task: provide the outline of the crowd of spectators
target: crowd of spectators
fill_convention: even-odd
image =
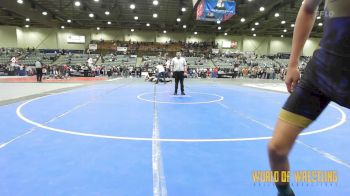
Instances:
[[[224,77],[237,78],[284,79],[289,56],[288,54],[265,55],[260,56],[252,52],[231,52],[212,54],[211,49],[218,47],[215,42],[198,42],[193,43],[177,42],[156,43],[150,42],[126,42],[122,41],[104,42],[99,41],[98,44],[104,44],[106,48],[111,43],[114,49],[104,55],[97,54],[97,50],[92,52],[88,49],[77,54],[70,51],[62,50],[47,52],[32,49],[0,48],[0,75],[7,75],[30,76],[36,74],[34,65],[36,61],[40,61],[43,65],[43,71],[44,77],[65,78],[71,76],[120,76],[127,77],[132,76],[141,77],[141,72],[154,72],[156,65],[164,65],[168,73],[170,69],[169,61],[172,56],[170,50],[181,51],[187,60],[188,68],[188,77],[197,78],[226,78]],[[115,47],[126,47],[128,51],[147,50],[159,52],[157,55],[142,55],[142,63],[136,66],[137,55],[133,55],[123,51],[116,51]],[[300,60],[300,65],[301,74],[310,58],[303,56]],[[12,57],[16,57],[16,63],[12,62]],[[100,59],[99,63],[96,62]]]

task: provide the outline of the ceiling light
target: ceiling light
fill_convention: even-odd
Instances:
[[[134,29],[131,29],[131,32],[134,32]]]
[[[135,16],[134,19],[137,20],[139,19],[138,16]]]
[[[282,22],[281,20],[281,24],[285,24],[287,22],[283,20]]]
[[[78,7],[81,5],[80,1],[75,1],[74,4],[77,8]]]
[[[251,31],[255,31],[255,28],[251,28]]]
[[[153,18],[157,18],[158,16],[157,12],[156,14],[155,12],[153,15]]]
[[[321,20],[321,16],[317,16],[318,21],[320,18]]]
[[[95,28],[99,31],[100,29],[100,27]]]
[[[186,10],[185,6],[184,8],[183,6],[181,9],[182,12],[185,12]]]
[[[284,36],[285,35],[281,35],[282,39]]]
[[[216,23],[219,24],[222,22],[219,20],[217,20]]]
[[[199,33],[195,32],[193,33],[196,35]]]
[[[22,4],[23,4],[23,0],[17,0],[17,3]]]
[[[258,26],[259,24],[259,22],[255,22],[255,25]]]
[[[91,13],[90,12],[89,17],[93,18],[95,16],[93,15],[95,14]]]
[[[260,7],[259,9],[261,12],[265,11],[265,8],[264,7]]]
[[[227,36],[227,33],[224,33],[225,36]]]
[[[108,21],[107,24],[110,25],[113,23],[110,21]]]
[[[181,22],[181,18],[177,18],[176,20],[177,22]]]
[[[25,25],[26,29],[27,28],[31,27],[29,25]]]
[[[168,32],[165,30],[162,32],[165,34]]]
[[[62,25],[61,28],[62,29],[64,29],[66,27]]]
[[[30,21],[30,18],[26,18],[25,21],[28,22]]]
[[[146,26],[149,27],[150,25],[150,23],[147,23]]]
[[[273,16],[278,17],[280,16],[279,13],[274,13],[276,14]]]
[[[135,7],[135,4],[130,4],[130,9],[135,9],[136,5]]]
[[[105,15],[110,15],[110,12],[109,11],[105,11]]]
[[[287,32],[287,29],[284,29],[283,32]]]
[[[45,10],[44,12],[41,13],[46,16],[48,14]]]
[[[69,19],[68,18],[67,23],[71,23],[73,21]]]
[[[216,29],[221,30],[221,26],[220,26]]]
[[[240,20],[242,23],[245,22],[245,18],[241,18],[241,20]]]
[[[185,25],[183,25],[183,28],[186,29],[188,27]]]
[[[248,0],[248,2],[252,2],[252,0]]]
[[[323,23],[318,23],[318,26],[323,26]]]
[[[156,5],[154,6],[158,5],[159,1],[158,3],[158,0],[155,0],[153,1],[153,5]]]
[[[94,2],[99,2],[99,0],[94,0]]]
[[[256,37],[256,34],[253,34],[254,37]]]
[[[292,29],[294,26],[295,28],[295,24],[291,24]]]

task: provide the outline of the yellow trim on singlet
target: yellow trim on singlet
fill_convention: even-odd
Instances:
[[[309,126],[313,120],[310,119],[300,115],[290,112],[286,110],[282,109],[279,115],[279,119],[280,119],[288,123],[296,126],[301,128],[305,128]]]

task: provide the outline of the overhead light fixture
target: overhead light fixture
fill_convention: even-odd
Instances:
[[[99,31],[100,29],[100,27],[95,28]]]
[[[181,18],[177,18],[176,20],[177,22],[181,22]]]
[[[134,20],[138,20],[139,19],[138,16],[134,16]]]
[[[216,21],[217,24],[221,24],[221,21],[219,20]]]
[[[294,26],[295,28],[295,24],[291,24],[292,29]]]
[[[318,23],[318,26],[323,26],[323,23]]]
[[[251,28],[251,31],[255,31],[255,28]]]
[[[81,5],[80,1],[75,1],[74,4],[77,8],[78,7]]]
[[[17,3],[22,4],[23,4],[23,0],[17,0]]]
[[[321,16],[317,16],[316,19],[319,19],[317,20],[321,19]]]
[[[186,29],[187,27],[187,25],[183,25],[183,28]]]
[[[273,16],[278,17],[280,16],[279,13],[274,13],[276,14]]]
[[[225,31],[224,35],[227,36],[227,33]]]
[[[261,12],[265,11],[265,8],[264,7],[260,7],[259,10]]]
[[[157,12],[156,14],[155,12],[153,15],[153,18],[157,18],[158,16]]]
[[[107,24],[110,25],[113,23],[110,21],[108,21]]]
[[[91,12],[89,15],[90,18],[93,18],[94,16],[93,12],[92,14]]]
[[[153,3],[153,5],[157,6],[159,2],[157,1],[159,0],[154,0]]]
[[[68,18],[67,23],[71,23],[73,21],[69,19]]]
[[[282,39],[284,36],[285,35],[281,35]]]
[[[31,26],[27,24],[27,25],[24,26],[27,28],[29,28]]]
[[[256,34],[253,34],[254,37],[256,37]]]
[[[186,12],[186,8],[184,7],[182,7],[181,10],[182,12]]]
[[[252,2],[252,0],[248,0],[248,2]]]
[[[258,26],[259,24],[259,22],[255,22],[255,25]]]
[[[99,2],[99,0],[94,0],[94,2]]]
[[[25,21],[28,22],[30,21],[30,18],[26,18]]]
[[[62,29],[64,29],[66,27],[62,25],[61,28]]]
[[[130,4],[130,9],[133,9],[131,10],[135,9],[136,5],[135,7],[135,4]]]
[[[245,18],[241,18],[241,20],[240,20],[242,23],[245,22]]]
[[[221,30],[221,26],[220,26],[216,29]]]
[[[45,11],[41,13],[43,14],[41,15],[45,15],[45,17],[48,13]]]
[[[282,31],[286,33],[287,31],[287,29],[285,29]]]
[[[149,27],[150,25],[150,23],[147,23],[146,26]]]
[[[195,35],[199,34],[197,33],[199,32],[194,32]]]
[[[282,19],[281,24],[285,24],[287,22],[283,20]]]
[[[162,32],[165,34],[168,32],[165,30]]]
[[[105,11],[105,15],[110,15],[110,12],[109,11]]]
[[[134,32],[134,29],[131,29],[131,32]]]

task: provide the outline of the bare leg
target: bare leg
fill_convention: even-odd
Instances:
[[[281,171],[289,171],[290,169],[288,159],[288,155],[294,144],[296,139],[299,134],[303,129],[294,125],[292,125],[282,120],[278,119],[274,132],[273,136],[269,143],[268,148],[269,157],[271,169],[273,171],[279,171],[279,176],[281,173]],[[276,185],[280,192],[280,187],[285,187],[289,189],[289,183],[283,182],[277,182]],[[281,176],[278,177],[281,179]]]

